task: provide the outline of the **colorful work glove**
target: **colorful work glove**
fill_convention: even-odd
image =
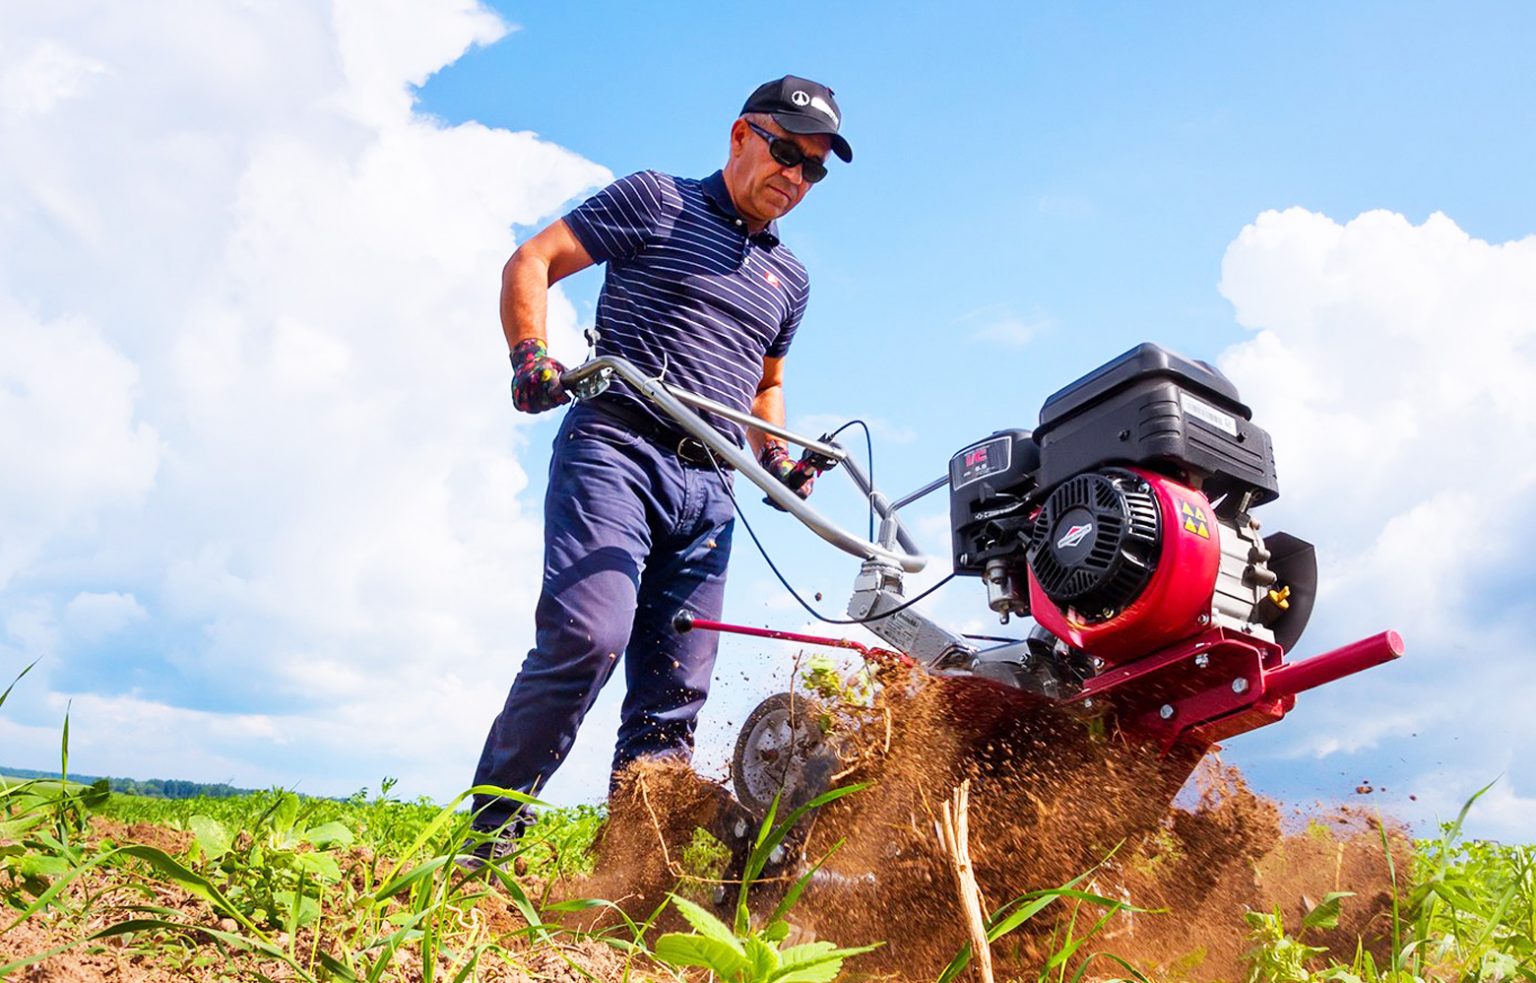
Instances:
[[[570,398],[561,387],[560,377],[566,369],[559,361],[549,356],[545,342],[539,339],[527,339],[518,343],[510,353],[513,368],[512,395],[514,406],[520,411],[530,413],[543,412],[569,402]]]
[[[807,499],[812,491],[817,471],[807,460],[796,461],[791,457],[783,444],[771,441],[765,443],[758,459],[762,467],[802,499]],[[765,502],[783,511],[772,499],[765,498]]]

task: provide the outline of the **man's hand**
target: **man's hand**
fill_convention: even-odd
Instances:
[[[784,444],[774,441],[766,441],[759,455],[759,463],[771,474],[803,500],[808,498],[812,491],[817,471],[807,460],[796,461],[791,458]],[[764,502],[781,511],[785,511],[768,497]]]
[[[543,412],[569,402],[570,398],[561,387],[560,377],[566,369],[560,362],[549,356],[545,342],[539,339],[525,339],[517,344],[509,354],[513,368],[512,397],[517,410],[529,413]]]

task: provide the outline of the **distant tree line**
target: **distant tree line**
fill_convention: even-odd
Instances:
[[[154,798],[181,799],[200,797],[223,798],[249,794],[254,790],[236,788],[224,783],[209,784],[173,779],[154,779],[142,780],[108,777],[107,781],[113,792]],[[59,778],[59,772],[17,768],[0,765],[0,774],[23,779],[43,778]],[[97,776],[69,774],[70,780],[89,785],[101,779]]]

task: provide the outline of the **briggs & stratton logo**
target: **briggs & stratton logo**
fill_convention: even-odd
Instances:
[[[1058,549],[1067,549],[1079,545],[1087,535],[1093,531],[1093,523],[1073,525],[1056,543]]]

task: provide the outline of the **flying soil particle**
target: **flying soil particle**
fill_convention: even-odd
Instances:
[[[960,781],[971,780],[969,848],[987,911],[994,911],[1026,892],[1068,884],[1142,909],[1114,915],[1090,950],[1112,951],[1157,980],[1228,980],[1246,977],[1244,910],[1280,911],[1293,932],[1316,899],[1347,890],[1338,929],[1306,936],[1344,962],[1353,958],[1357,941],[1381,960],[1390,943],[1392,895],[1387,849],[1399,871],[1409,869],[1407,832],[1361,810],[1313,811],[1285,820],[1278,804],[1251,792],[1235,768],[1143,754],[1085,739],[1083,726],[1026,695],[971,679],[896,678],[887,670],[876,707],[839,714],[838,730],[847,739],[838,785],[869,781],[871,787],[827,805],[806,821],[803,836],[806,862],[826,861],[791,913],[799,934],[845,945],[886,942],[856,962],[857,971],[933,980],[967,940],[961,912],[934,829],[936,811]],[[598,846],[599,864],[591,878],[560,888],[562,896],[612,898],[633,917],[646,917],[689,877],[682,855],[697,826],[718,832],[732,814],[726,790],[677,763],[646,762],[623,775]],[[1055,948],[1051,934],[1075,923],[1079,933],[1103,912],[1091,905],[1059,900],[993,948],[1000,978],[1037,974]],[[765,915],[794,878],[782,875],[761,885],[753,904]]]

